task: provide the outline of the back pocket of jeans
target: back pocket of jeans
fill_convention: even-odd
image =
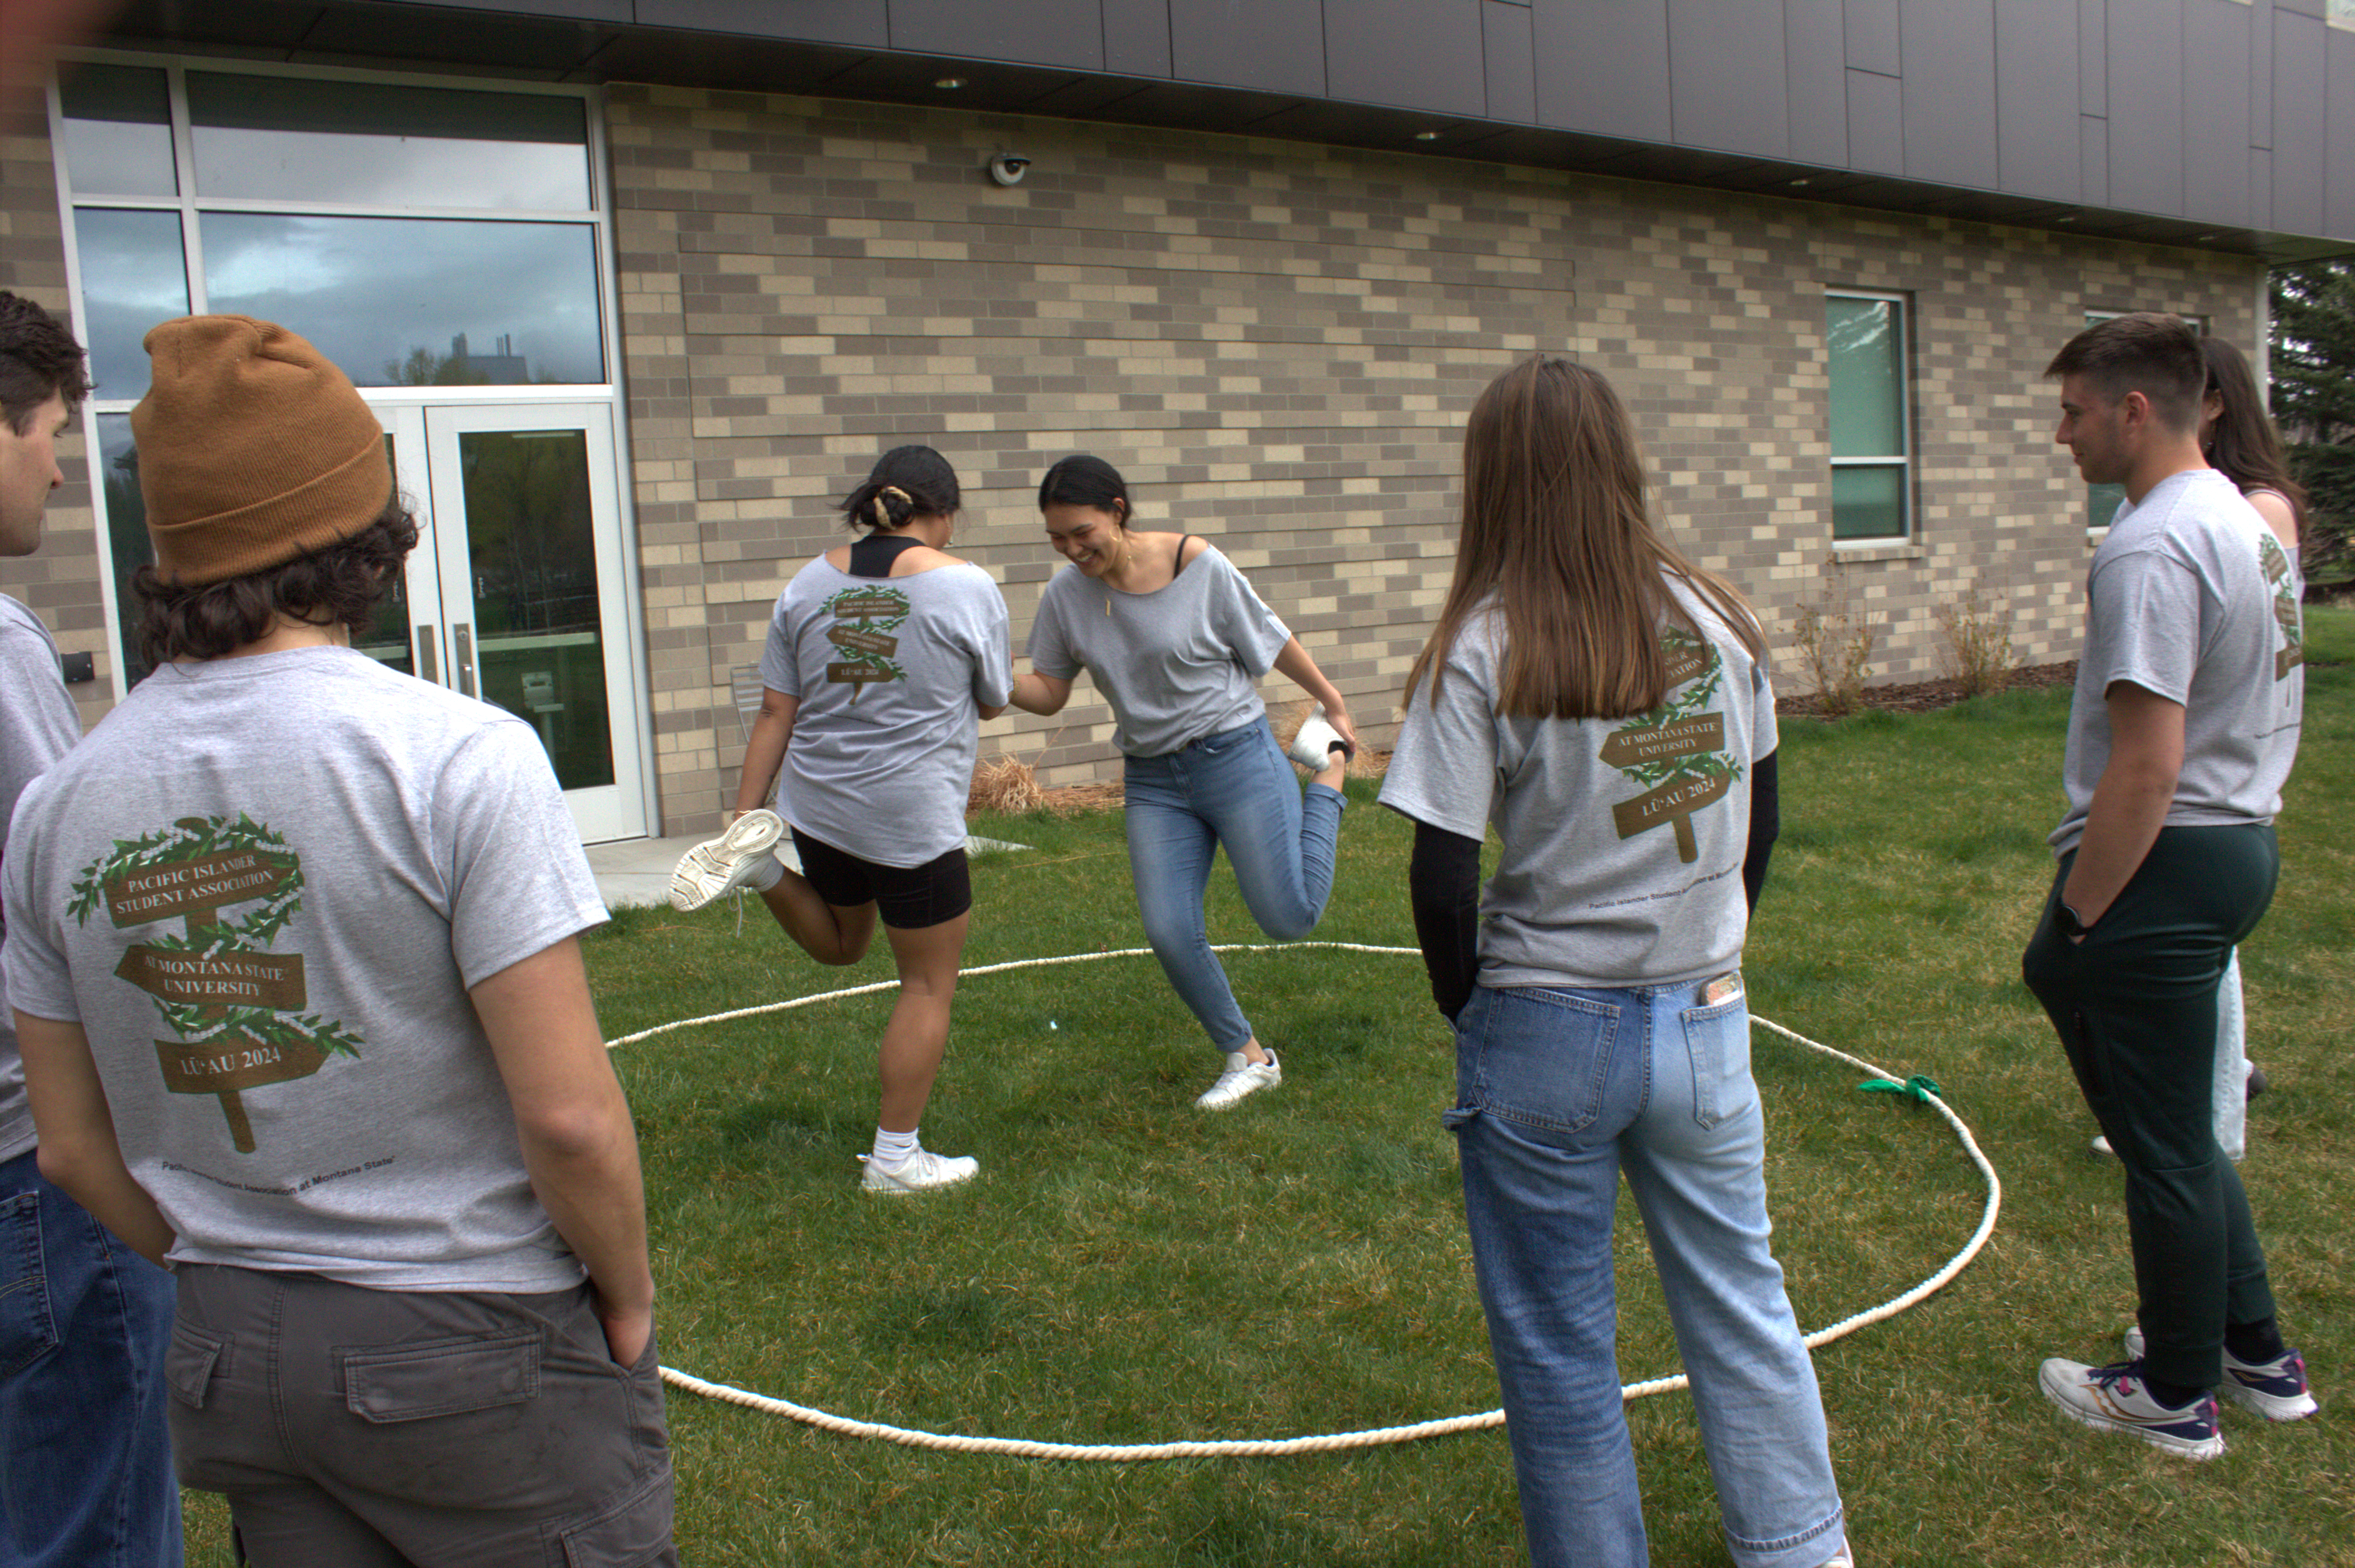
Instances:
[[[567,1568],[644,1568],[654,1563],[677,1562],[672,1547],[673,1514],[673,1477],[666,1461],[647,1476],[621,1500],[591,1519],[561,1531],[559,1537]]]
[[[1693,1074],[1694,1120],[1708,1128],[1748,1107],[1756,1095],[1750,1083],[1750,1023],[1745,997],[1739,993],[1725,1001],[1684,1010],[1680,1016]]]
[[[39,1210],[40,1194],[36,1190],[18,1193],[0,1201],[0,1376],[10,1376],[56,1349],[59,1344],[44,1265]]]
[[[175,1320],[165,1361],[165,1377],[174,1397],[192,1408],[202,1409],[215,1371],[227,1370],[223,1364],[230,1349],[230,1340],[184,1320]]]
[[[1468,1062],[1459,1042],[1458,1099],[1460,1107],[1484,1112],[1532,1129],[1580,1134],[1599,1119],[1622,1010],[1610,1003],[1542,987],[1497,988],[1480,1021],[1476,1056]]]
[[[538,1396],[543,1338],[538,1329],[525,1328],[493,1335],[412,1342],[366,1349],[346,1349],[337,1352],[347,1409],[367,1421],[381,1424],[411,1421],[525,1403]]]

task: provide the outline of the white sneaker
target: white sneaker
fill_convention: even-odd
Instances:
[[[2219,1392],[2268,1421],[2284,1422],[2301,1419],[2318,1412],[2318,1404],[2312,1395],[2302,1357],[2295,1348],[2286,1348],[2283,1355],[2267,1363],[2245,1363],[2226,1349],[2222,1363],[2225,1375]],[[2138,1324],[2129,1327],[2123,1339],[2128,1359],[2139,1360],[2145,1353],[2146,1340]]]
[[[858,1157],[865,1164],[861,1185],[868,1192],[900,1195],[955,1185],[974,1179],[979,1170],[977,1158],[971,1157],[943,1157],[926,1149],[921,1148],[896,1170],[887,1170],[864,1154]]]
[[[1354,751],[1326,719],[1320,704],[1303,724],[1285,752],[1289,759],[1315,773],[1325,771],[1333,765],[1330,752],[1337,749],[1343,752],[1345,763]]]
[[[680,859],[672,876],[669,896],[671,906],[683,912],[698,910],[746,882],[765,859],[773,863],[773,849],[783,836],[786,826],[774,811],[757,809],[739,816],[720,837],[695,846]]]
[[[2091,1141],[2089,1147],[2090,1153],[2098,1157],[2115,1157],[2114,1149],[2105,1136],[2097,1135]]]
[[[1211,1087],[1198,1098],[1195,1105],[1205,1110],[1224,1110],[1262,1089],[1275,1087],[1283,1081],[1279,1060],[1272,1051],[1265,1062],[1254,1062],[1242,1051],[1226,1053],[1226,1068]]]

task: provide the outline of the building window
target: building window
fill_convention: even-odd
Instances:
[[[127,609],[131,575],[150,559],[127,414],[149,381],[143,336],[157,322],[194,313],[247,314],[300,332],[363,389],[429,389],[444,399],[549,388],[569,398],[612,396],[609,307],[601,276],[602,225],[589,99],[581,89],[483,88],[379,79],[365,72],[279,73],[212,62],[144,61],[121,57],[62,67],[51,122],[74,265],[75,305],[93,374],[98,502],[107,536],[121,667],[129,684],[146,674]]]
[[[2085,492],[2085,526],[2090,532],[2107,529],[2126,496],[2124,486],[2115,485],[2087,485]],[[2084,313],[2084,325],[2091,326],[2115,317],[2126,312],[2089,310]],[[2190,325],[2200,336],[2206,336],[2210,331],[2206,316],[2175,313]]]
[[[1828,361],[1834,541],[1902,540],[1910,534],[1912,480],[1906,300],[1895,294],[1836,292],[1827,295],[1826,324]]]

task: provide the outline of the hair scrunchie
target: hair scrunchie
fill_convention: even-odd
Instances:
[[[884,486],[877,492],[869,506],[879,528],[895,526],[884,500],[888,496],[896,496],[908,505],[912,512],[914,504],[911,497],[903,490],[896,486]]]

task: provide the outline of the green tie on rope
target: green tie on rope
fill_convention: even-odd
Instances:
[[[1916,1074],[1901,1083],[1891,1079],[1878,1078],[1866,1081],[1858,1086],[1861,1092],[1891,1093],[1908,1096],[1926,1104],[1931,1103],[1934,1097],[1943,1097],[1943,1090],[1935,1081],[1925,1075]]]

